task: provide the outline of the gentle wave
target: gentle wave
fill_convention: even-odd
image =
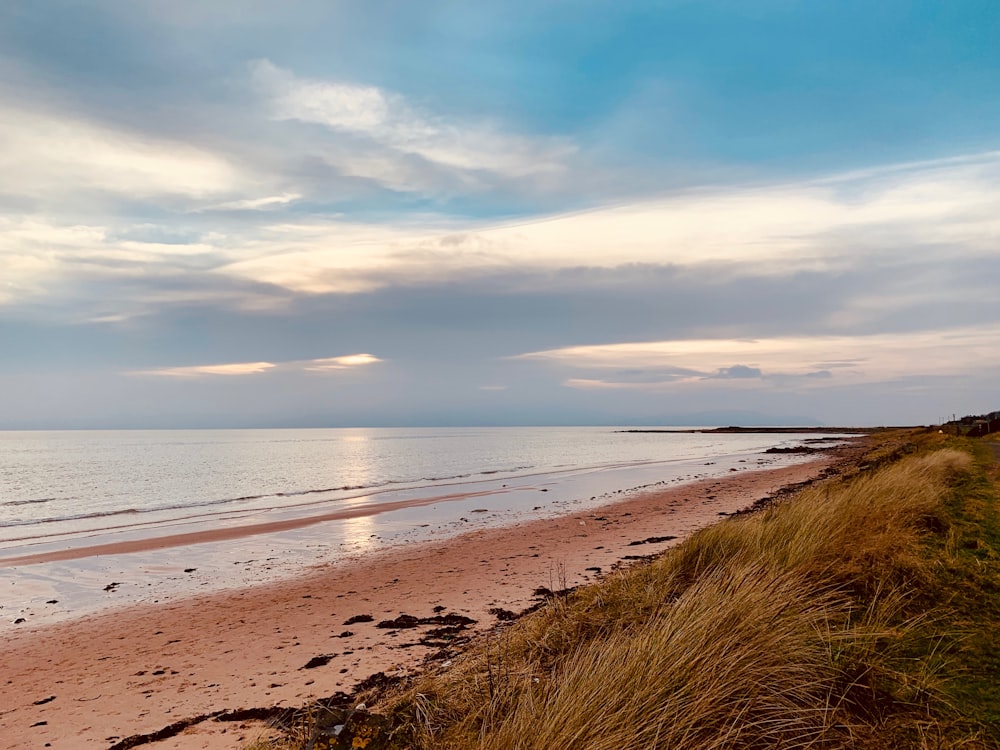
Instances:
[[[132,508],[109,511],[98,511],[89,513],[50,517],[46,518],[10,521],[0,521],[0,527],[12,527],[36,525],[64,521],[81,520],[122,515],[136,515],[145,512],[138,509]]]
[[[7,501],[0,503],[0,507],[15,507],[28,505],[41,504],[57,501],[61,499],[75,499],[73,498],[59,498],[54,497],[50,498],[45,498],[22,500]]]
[[[421,482],[439,482],[527,470],[533,468],[529,465],[478,472],[400,480],[387,480],[373,483],[260,494],[194,502],[152,506],[144,508],[129,508],[78,514],[6,521],[0,520],[0,527],[13,527],[37,525],[67,521],[74,521],[125,515],[131,515],[219,506],[272,498],[287,498],[326,493],[374,490],[393,485],[415,484]],[[10,501],[0,504],[0,506],[26,505],[74,498],[48,498],[36,500]]]

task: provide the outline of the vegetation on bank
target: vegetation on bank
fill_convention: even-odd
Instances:
[[[485,637],[452,664],[433,667],[413,681],[358,698],[380,714],[381,738],[361,747],[509,750],[520,748],[611,750],[650,748],[1000,748],[1000,527],[996,470],[987,446],[929,431],[880,434],[860,465],[755,514],[733,518],[703,530],[650,563],[616,572],[598,583],[552,599],[543,608]],[[308,738],[323,710],[306,711],[312,722],[292,732]],[[290,737],[263,747],[305,748]]]

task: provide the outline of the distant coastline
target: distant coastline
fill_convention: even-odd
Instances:
[[[790,434],[816,433],[833,434],[871,434],[883,431],[902,429],[913,429],[908,427],[750,427],[728,426],[726,427],[687,428],[671,429],[667,428],[629,429],[617,430],[616,432],[629,434],[633,433],[642,434],[676,433],[701,434],[723,433],[730,434]]]

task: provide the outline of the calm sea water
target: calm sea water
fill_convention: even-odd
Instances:
[[[332,503],[361,495],[377,497],[388,491],[489,479],[493,480],[576,470],[716,458],[723,455],[759,451],[773,445],[800,442],[802,435],[635,434],[618,432],[613,428],[565,428],[288,429],[250,430],[0,432],[0,542],[68,531],[116,528],[174,519],[289,506],[307,501]]]
[[[567,428],[483,428],[0,432],[0,621],[0,630],[78,616],[113,606],[162,601],[199,592],[275,580],[312,566],[362,557],[396,545],[446,539],[471,530],[572,513],[614,501],[631,491],[800,461],[800,456],[762,454],[770,446],[799,444],[814,434],[634,434],[607,428]],[[221,528],[238,531],[226,541],[187,543],[178,535]],[[142,547],[133,552],[90,553],[97,545],[138,541]],[[47,560],[45,554],[71,552],[69,559]]]

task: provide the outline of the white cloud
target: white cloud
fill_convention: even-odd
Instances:
[[[576,151],[567,139],[528,136],[505,132],[493,123],[456,121],[422,111],[400,95],[376,87],[345,82],[300,78],[264,59],[251,65],[254,82],[268,98],[275,118],[322,125],[332,131],[366,139],[382,148],[381,153],[359,155],[337,163],[348,174],[372,178],[396,187],[402,187],[405,167],[399,163],[399,155],[416,156],[436,165],[464,172],[486,171],[511,179],[562,171],[566,159]]]
[[[843,330],[922,300],[943,305],[966,294],[963,289],[935,275],[945,258],[957,268],[973,258],[995,257],[1000,229],[1000,153],[992,152],[955,159],[900,165],[779,185],[723,186],[594,210],[503,223],[461,222],[431,215],[373,224],[310,216],[302,221],[289,216],[268,224],[246,221],[215,222],[201,237],[194,231],[188,243],[138,242],[112,218],[88,227],[41,214],[0,220],[0,304],[10,305],[29,298],[73,300],[73,291],[85,296],[92,280],[171,274],[200,281],[187,288],[181,283],[135,295],[101,296],[97,309],[82,309],[79,319],[111,319],[160,304],[201,300],[211,286],[213,301],[243,309],[273,308],[297,294],[358,293],[399,284],[433,283],[508,272],[547,272],[576,267],[612,268],[630,264],[671,265],[678,269],[710,267],[722,282],[749,275],[788,275],[801,270],[830,272],[901,267],[911,269],[889,288],[849,298],[826,322]],[[299,192],[259,192],[244,198],[249,187],[241,186],[242,194],[222,193],[198,204],[260,213],[297,201]],[[340,118],[349,124],[378,117],[370,95],[345,96],[352,104]],[[161,185],[187,184],[173,173],[185,165],[183,158],[165,171]],[[213,189],[226,190],[234,177],[223,167]],[[52,196],[80,186],[69,179]],[[108,175],[93,177],[115,183],[113,162]],[[929,264],[923,276],[911,271],[919,263]],[[46,183],[39,177],[33,184],[38,191]],[[141,236],[157,236],[147,228]]]
[[[298,193],[291,193],[287,192],[279,195],[251,198],[227,202],[207,207],[202,210],[252,210],[257,211],[278,208],[301,199],[302,195]]]
[[[164,368],[130,372],[128,374],[185,378],[204,376],[229,376],[252,375],[266,372],[276,367],[274,363],[263,361],[258,362],[234,363]]]
[[[243,190],[248,178],[244,171],[220,156],[184,143],[154,138],[51,112],[26,110],[0,103],[0,170],[5,178],[0,192],[55,203],[65,196],[84,191],[100,191],[136,198],[159,196],[178,196],[199,199]]]
[[[309,223],[272,225],[262,228],[256,236],[240,244],[244,256],[218,269],[219,273],[281,286],[296,292],[313,293],[353,293],[369,291],[396,283],[435,282],[474,272],[483,273],[511,268],[512,260],[495,251],[486,243],[467,237],[457,244],[450,241],[450,234],[421,236],[405,226],[369,225],[344,221],[313,221]]]
[[[275,371],[327,372],[361,367],[384,361],[370,354],[362,353],[326,358],[287,361],[278,363],[265,361],[158,368],[146,370],[132,371],[128,375],[185,378],[207,376],[234,376],[255,375]]]
[[[399,225],[371,226],[333,222],[271,226],[250,260],[234,262],[224,272],[305,292],[360,292],[405,280],[437,279],[509,269],[610,268],[628,264],[668,264],[683,268],[712,264],[723,277],[742,274],[789,274],[799,270],[834,271],[877,265],[882,267],[940,258],[943,251],[958,260],[995,255],[1000,223],[1000,153],[992,152],[957,160],[890,166],[885,169],[772,186],[722,186],[636,203],[494,225],[458,225],[430,219],[423,229]]]
[[[560,348],[517,355],[513,358],[545,363],[575,372],[598,371],[587,377],[568,377],[564,382],[568,387],[598,389],[655,389],[696,384],[712,385],[706,381],[724,380],[726,389],[735,386],[753,387],[787,383],[793,379],[800,385],[816,387],[882,381],[916,374],[942,376],[993,371],[1000,366],[1000,324],[992,323],[977,327],[854,336],[796,336],[755,339],[705,339],[634,342]],[[659,370],[671,373],[660,379],[645,377],[641,380],[616,374],[623,371],[656,374]],[[754,377],[731,377],[735,374]]]
[[[54,303],[74,305],[80,301],[77,297],[90,281],[101,280],[149,279],[161,275],[186,273],[225,261],[225,251],[211,242],[168,243],[139,241],[114,237],[112,229],[104,225],[54,224],[45,217],[0,218],[0,304],[13,304],[26,301],[49,300]],[[201,293],[190,288],[179,286],[157,292],[147,289],[141,300],[122,297],[114,299],[90,299],[88,303],[99,303],[103,310],[97,317],[107,320],[130,316],[135,307],[184,299],[197,299]]]
[[[317,372],[322,372],[342,370],[377,363],[383,361],[376,356],[366,353],[355,354],[328,358],[316,359],[301,363],[306,371]]]
[[[273,251],[239,235],[233,236],[219,232],[192,233],[187,241],[167,242],[129,238],[169,236],[169,227],[149,224],[59,224],[46,215],[0,219],[0,305],[28,304],[71,311],[70,323],[91,320],[106,322],[126,320],[165,305],[188,302],[223,304],[236,309],[251,310],[273,309],[290,295],[274,289],[254,288],[229,274],[216,274],[216,269],[259,252],[266,254]],[[156,279],[170,279],[169,283],[157,284]],[[116,293],[107,295],[109,285]]]

